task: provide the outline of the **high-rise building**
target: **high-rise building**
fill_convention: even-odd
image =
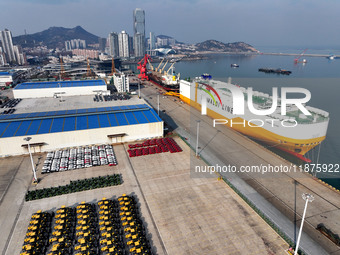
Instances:
[[[150,32],[149,41],[149,50],[152,50],[156,48],[156,38],[154,32]]]
[[[129,77],[124,74],[119,74],[115,73],[113,79],[114,77],[114,84],[117,90],[117,92],[121,93],[124,92],[129,92]]]
[[[145,36],[145,14],[144,10],[140,9],[141,8],[136,8],[134,11],[133,16],[134,30],[134,34],[139,33],[140,33]]]
[[[72,50],[71,43],[70,41],[65,41],[65,47],[66,51],[71,51]]]
[[[13,45],[15,46],[13,47],[16,60],[17,64],[21,65],[25,65],[26,63],[26,57],[25,53],[23,53],[22,47],[17,45]]]
[[[142,34],[138,33],[137,32],[134,36],[134,43],[133,41],[134,47],[134,54],[136,57],[140,57],[144,55],[145,53],[143,45],[144,45],[144,38]]]
[[[135,56],[141,56],[145,54],[145,14],[144,10],[140,9],[141,8],[136,8],[133,13],[133,20],[134,38],[134,48]],[[136,40],[135,38],[137,34],[138,33],[139,33],[138,37],[142,37]],[[135,44],[138,40],[138,45]]]
[[[108,39],[107,39],[109,51],[108,54],[113,57],[117,57],[119,54],[119,48],[118,37],[117,33],[112,32],[108,35]]]
[[[85,40],[77,39],[72,39],[74,40],[66,41],[65,42],[65,47],[67,51],[68,51],[72,49],[85,49],[86,47],[86,42]]]
[[[163,38],[157,37],[157,45],[160,47],[169,45],[168,40],[168,38]]]
[[[81,49],[73,49],[72,52],[73,55],[82,56],[86,58],[94,59],[98,59],[99,57],[99,51],[97,50]]]
[[[2,49],[2,47],[0,47],[0,66],[3,66],[7,64],[5,54]]]
[[[129,35],[125,32],[127,31],[123,31],[118,35],[119,53],[119,57],[128,57],[130,56],[129,49]]]
[[[0,39],[2,43],[2,48],[5,54],[7,61],[7,62],[11,63],[16,62],[15,54],[14,53],[14,49],[12,41],[12,35],[10,30],[6,29],[5,30],[0,32]]]
[[[131,36],[129,36],[129,51],[130,55],[133,55],[134,54],[134,50],[133,47],[134,49],[133,41],[133,37]]]
[[[99,47],[99,51],[104,52],[105,52],[106,42],[107,44],[107,39],[105,38],[98,38]]]

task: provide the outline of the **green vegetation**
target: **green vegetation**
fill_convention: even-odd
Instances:
[[[119,185],[122,184],[122,179],[120,174],[116,174],[112,175],[102,176],[88,179],[78,180],[74,181],[70,181],[70,184],[62,186],[47,188],[39,189],[26,192],[25,201],[28,201],[51,197],[78,192],[82,191]]]

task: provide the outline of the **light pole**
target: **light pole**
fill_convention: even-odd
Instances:
[[[199,126],[200,120],[196,120],[197,122],[197,131],[196,146],[196,158],[198,155],[198,146],[199,132]]]
[[[138,94],[139,100],[141,98],[140,91],[140,82],[138,82]]]
[[[159,110],[160,106],[159,99],[159,94],[157,94],[157,101],[158,109],[157,107],[158,111],[158,116],[159,114]]]
[[[314,196],[310,194],[304,193],[302,194],[302,198],[306,201],[305,204],[303,215],[300,228],[298,237],[296,246],[294,255],[297,255],[298,251],[299,245],[300,240],[303,226],[306,212],[307,208],[308,202],[312,202],[314,200]]]
[[[30,148],[30,144],[29,141],[33,138],[29,137],[24,138],[25,141],[27,141],[28,149],[31,161],[32,167],[34,178],[33,182],[37,183],[38,181],[36,174],[36,173],[34,165],[33,159]]]

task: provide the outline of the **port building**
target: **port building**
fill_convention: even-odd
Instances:
[[[13,83],[13,78],[12,74],[11,74],[8,72],[0,72],[0,86],[6,86],[6,84],[10,84]]]
[[[163,134],[163,122],[152,108],[146,104],[134,104],[132,105],[126,105],[106,107],[90,108],[26,113],[6,115],[0,115],[0,156],[18,155],[27,153],[27,144],[23,139],[28,136],[32,137],[30,142],[33,152],[41,152],[70,147],[106,143],[118,143],[148,138],[161,137]]]
[[[129,84],[129,80],[130,80],[128,75],[123,74],[119,73],[115,73],[113,76],[114,85],[115,85],[117,92],[121,93],[124,92],[129,92],[130,90]]]
[[[162,137],[164,124],[153,108],[149,106],[145,100],[134,96],[128,98],[120,98],[114,95],[100,94],[95,91],[107,90],[106,85],[102,80],[90,81],[47,82],[19,84],[13,91],[15,97],[23,98],[15,107],[15,113],[0,115],[0,157],[24,154],[28,153],[27,143],[23,138],[31,137],[30,143],[32,152],[42,152],[65,148],[88,145],[120,143]],[[52,97],[56,93],[65,92],[66,97]],[[87,93],[91,95],[81,95]]]
[[[13,90],[13,94],[14,98],[37,98],[50,97],[65,96],[88,95],[92,95],[100,93],[108,93],[107,86],[104,80],[79,80],[77,81],[61,81],[39,82],[29,82],[18,84]]]

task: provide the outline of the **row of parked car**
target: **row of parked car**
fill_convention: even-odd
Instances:
[[[130,99],[130,96],[125,94],[117,93],[115,93],[111,95],[94,95],[96,96],[92,99],[96,102],[111,101],[123,100],[127,100]]]
[[[11,99],[5,102],[5,103],[0,106],[0,108],[14,108],[18,103],[22,101],[22,99]]]
[[[182,150],[180,147],[173,138],[162,138],[158,139],[154,139],[145,141],[142,143],[134,144],[130,144],[128,145],[129,149],[128,148],[129,157],[133,157],[147,155],[160,153],[169,152],[170,150],[170,153],[181,152]]]
[[[42,168],[42,174],[76,169],[92,167],[93,166],[107,165],[114,166],[118,164],[112,145],[98,145],[92,146],[80,147],[62,150],[57,150],[52,152],[48,152]]]
[[[5,111],[0,113],[0,115],[8,114],[12,114],[17,110],[12,108],[11,109],[5,110]]]

